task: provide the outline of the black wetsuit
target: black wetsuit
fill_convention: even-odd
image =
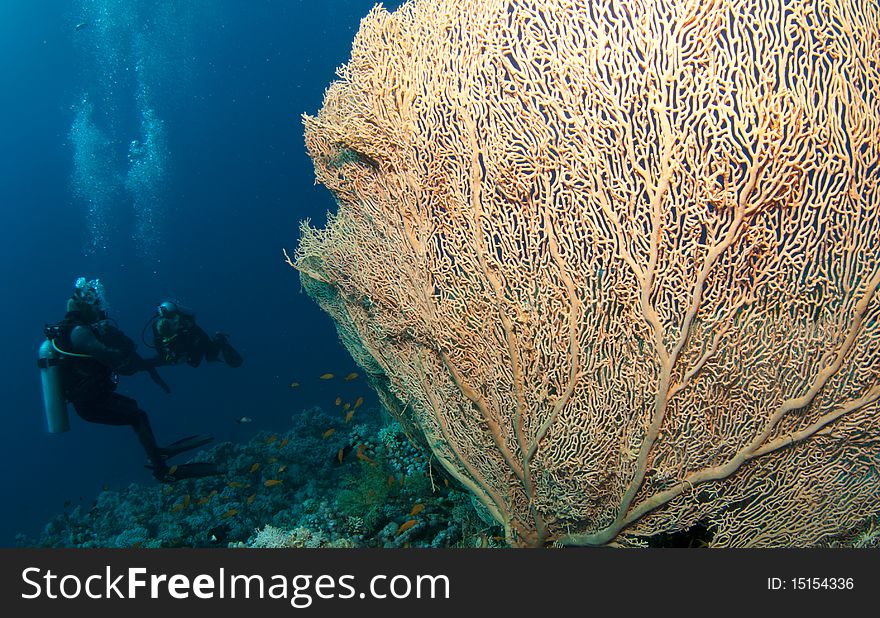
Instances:
[[[63,351],[72,353],[64,357],[62,376],[65,397],[73,406],[78,416],[89,422],[113,425],[131,425],[154,468],[158,470],[165,467],[146,413],[140,409],[136,400],[119,394],[115,392],[118,374],[129,375],[149,368],[149,364],[136,353],[135,343],[109,320],[101,320],[88,325],[77,319],[76,313],[72,312],[65,317],[67,327],[55,342],[57,347]]]
[[[224,361],[231,367],[239,367],[242,363],[242,357],[228,342],[225,336],[218,334],[213,339],[200,327],[196,324],[193,315],[179,311],[172,316],[160,318],[153,325],[154,345],[157,351],[158,363],[167,365],[185,362],[193,367],[198,367],[203,359],[209,362],[218,362],[222,351]]]

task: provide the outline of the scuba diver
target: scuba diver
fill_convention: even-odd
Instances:
[[[70,403],[84,421],[112,425],[131,425],[148,458],[154,477],[163,482],[172,482],[180,479],[208,476],[220,473],[215,464],[204,462],[168,466],[169,459],[184,452],[197,448],[213,440],[211,435],[190,436],[165,447],[159,447],[152,431],[148,417],[135,400],[115,392],[119,375],[133,375],[140,371],[147,371],[155,382],[166,391],[171,391],[158,374],[155,361],[142,358],[136,351],[136,344],[120,330],[114,320],[108,319],[103,284],[97,279],[88,281],[82,276],[76,281],[74,291],[67,304],[67,313],[61,322],[45,328],[46,340],[40,348],[39,365],[41,369],[44,402],[49,431],[55,433],[67,431],[69,426],[66,403]]]
[[[190,310],[173,301],[163,301],[157,308],[156,313],[144,328],[144,332],[152,324],[153,345],[145,344],[155,349],[157,354],[156,358],[152,360],[156,366],[177,364],[184,362],[193,367],[198,367],[203,359],[209,362],[220,361],[220,356],[228,366],[235,368],[242,364],[243,358],[231,345],[226,334],[217,332],[212,339],[195,321],[195,314]]]

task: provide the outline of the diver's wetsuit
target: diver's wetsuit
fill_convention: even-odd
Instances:
[[[224,335],[218,334],[213,339],[200,327],[196,324],[192,314],[179,308],[175,315],[157,320],[153,326],[154,345],[158,354],[160,364],[175,364],[184,361],[192,367],[198,367],[203,359],[209,362],[218,362],[222,351],[224,361],[231,367],[239,367],[243,361],[242,357],[229,343]]]
[[[219,360],[220,353],[220,349],[203,329],[194,323],[187,326],[187,332],[180,334],[186,339],[183,343],[183,350],[185,354],[186,362],[191,366],[198,367],[203,359],[209,362],[215,362]]]
[[[154,469],[160,472],[166,468],[147,416],[134,399],[116,393],[116,373],[130,375],[149,366],[136,352],[134,342],[106,319],[92,324],[79,323],[70,330],[67,342],[61,341],[61,345],[67,344],[65,351],[89,357],[69,356],[65,359],[63,377],[64,392],[67,400],[71,402],[77,414],[85,421],[111,425],[128,425],[132,426]],[[75,318],[69,314],[66,319]]]

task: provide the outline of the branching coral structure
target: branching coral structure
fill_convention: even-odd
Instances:
[[[304,116],[306,143],[320,181],[339,204],[323,230],[304,223],[294,263],[305,287],[336,322],[340,336],[390,409],[503,526],[511,545],[647,545],[652,537],[700,525],[711,531],[712,546],[815,546],[851,534],[876,516],[880,507],[880,6],[876,0],[414,0],[392,13],[378,6],[362,22],[349,63],[340,68],[317,116]]]

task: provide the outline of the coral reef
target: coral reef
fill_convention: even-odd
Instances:
[[[220,463],[227,469],[223,476],[184,480],[169,485],[136,485],[102,491],[89,509],[80,505],[50,521],[38,539],[20,538],[18,545],[50,547],[301,547],[443,547],[482,544],[482,539],[496,537],[490,545],[500,545],[499,529],[480,520],[470,505],[470,498],[445,477],[432,480],[430,457],[426,452],[409,443],[396,421],[381,422],[378,409],[363,411],[358,424],[347,424],[316,407],[294,415],[292,427],[279,434],[259,433],[245,444],[222,443],[198,453],[193,460]],[[336,431],[324,437],[330,427]]]

